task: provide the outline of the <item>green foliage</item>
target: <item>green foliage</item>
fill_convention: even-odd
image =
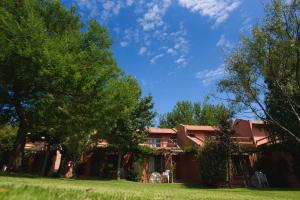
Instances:
[[[133,163],[132,162],[132,167],[128,174],[127,180],[135,181],[139,182],[143,181],[144,176],[143,171],[144,173],[144,165],[147,160],[147,155],[146,150],[145,152],[144,153],[134,154]],[[142,151],[147,149],[140,148],[140,151]]]
[[[199,109],[195,109],[201,106],[200,105],[199,103],[192,104],[194,103],[187,101],[180,101],[182,102],[177,102],[172,111],[164,115],[160,116],[160,127],[165,128],[173,128],[182,123],[183,124],[196,124],[195,115],[199,115]]]
[[[188,153],[193,153],[198,154],[201,149],[201,147],[197,145],[194,145],[190,146],[184,146],[181,148],[184,152],[185,153],[190,154]]]
[[[5,125],[0,126],[0,154],[4,152],[6,152],[7,153],[12,151],[13,149],[16,136],[16,135],[18,128],[19,127],[15,126],[9,124],[5,124]]]
[[[18,127],[10,124],[3,124],[5,125],[0,125],[0,166],[1,168],[3,164],[7,165],[8,162],[12,151],[14,148]]]
[[[125,148],[135,145],[142,139],[145,127],[150,125],[153,117],[151,97],[141,97],[141,92],[136,80],[120,71],[113,57],[110,47],[112,43],[107,29],[94,20],[90,20],[87,24],[83,24],[73,6],[69,10],[63,6],[60,1],[38,0],[31,0],[15,1],[5,0],[0,2],[0,46],[5,48],[0,48],[0,96],[1,124],[8,122],[18,123],[19,127],[16,154],[20,155],[24,149],[26,134],[31,131],[31,140],[39,140],[43,135],[50,144],[62,144],[63,148],[76,160],[80,152],[85,150],[87,142],[100,136],[114,145]],[[93,131],[98,130],[98,135]]]
[[[100,137],[107,140],[110,145],[115,147],[119,152],[125,152],[138,147],[138,145],[144,141],[146,128],[152,125],[155,114],[153,110],[152,96],[141,97],[141,92],[139,87],[136,81],[130,77],[128,77],[111,86],[111,102],[116,101],[118,102],[111,105],[111,112],[114,117],[110,120],[109,129],[105,132],[99,132]]]
[[[214,140],[206,140],[203,147],[199,152],[198,155],[198,159],[200,175],[202,181],[205,185],[215,187],[220,186],[220,185],[225,183],[227,179],[227,169],[228,153],[222,142]]]
[[[189,101],[181,101],[177,102],[172,111],[160,116],[159,126],[163,128],[174,128],[180,124],[199,125],[218,125],[223,118],[228,119],[232,116],[232,112],[227,108],[223,105],[216,105],[210,104],[205,101],[203,104],[199,103],[193,103]]]
[[[275,187],[285,187],[289,186],[289,179],[293,169],[293,163],[291,155],[287,154],[286,152],[278,151],[274,151],[272,152],[264,153],[264,154],[260,156],[254,167],[256,171],[260,171],[266,174],[270,186]]]
[[[266,7],[266,14],[262,22],[257,24],[253,27],[251,37],[242,36],[240,45],[228,56],[226,63],[226,69],[229,75],[226,79],[220,81],[219,86],[220,91],[228,93],[231,98],[227,99],[246,113],[250,111],[258,117],[267,121],[273,127],[273,131],[284,138],[292,138],[300,141],[299,136],[300,120],[299,116],[300,110],[299,101],[300,103],[300,72],[300,40],[298,31],[300,27],[299,18],[300,1],[293,1],[290,3],[280,0],[273,0]]]
[[[221,125],[222,121],[226,121],[230,119],[232,117],[233,113],[230,109],[225,107],[224,105],[220,104],[215,105],[206,103],[203,106],[201,113],[201,116],[199,121],[201,125]]]
[[[288,178],[295,175],[299,181],[300,179],[300,147],[296,141],[286,141],[286,142],[269,145],[264,145],[260,146],[257,150],[259,158],[255,166],[256,169],[262,171],[267,174],[270,184],[274,186],[288,186]]]

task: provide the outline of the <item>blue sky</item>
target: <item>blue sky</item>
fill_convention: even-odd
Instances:
[[[249,34],[252,25],[263,16],[263,6],[264,0],[61,0],[67,6],[75,4],[84,21],[90,18],[96,19],[108,28],[114,41],[112,48],[117,63],[125,72],[135,77],[141,85],[144,95],[150,94],[154,97],[155,110],[160,114],[170,111],[177,101],[185,100],[196,101],[202,101],[205,95],[216,94],[216,81],[226,76],[223,63],[227,53],[237,44],[242,34]]]

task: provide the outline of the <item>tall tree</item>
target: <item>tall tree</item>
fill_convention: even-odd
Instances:
[[[182,102],[177,102],[172,111],[160,116],[159,126],[163,128],[174,128],[180,124],[201,125],[217,125],[222,121],[220,120],[229,119],[232,115],[231,111],[223,105],[217,105],[209,104],[205,100],[203,104],[199,103],[194,103],[187,101],[180,101]]]
[[[165,128],[163,127],[173,128],[180,124],[196,124],[196,116],[199,116],[201,111],[201,105],[202,104],[198,103],[193,104],[192,102],[188,101],[179,101],[181,102],[177,102],[172,111],[160,116],[160,127]]]
[[[233,111],[221,104],[215,104],[217,105],[205,103],[202,107],[201,113],[199,121],[201,125],[219,125],[223,124],[223,121],[228,121],[233,115]]]
[[[146,128],[147,128],[153,124],[153,119],[155,115],[153,111],[153,105],[151,96],[141,97],[141,92],[140,88],[137,83],[133,78],[125,76],[117,82],[114,82],[109,88],[111,92],[110,99],[106,99],[111,102],[122,100],[117,104],[112,104],[110,110],[114,113],[115,117],[110,121],[110,125],[111,129],[104,132],[99,131],[100,135],[99,135],[101,139],[106,139],[110,146],[114,147],[114,148],[118,154],[117,177],[119,180],[121,176],[121,161],[123,154],[132,150],[137,149],[140,143],[144,142]]]
[[[110,50],[111,42],[107,30],[92,20],[84,27],[74,7],[67,9],[58,1],[44,0],[20,0],[16,1],[4,0],[0,2],[0,46],[5,48],[0,48],[0,105],[1,115],[5,112],[5,119],[19,125],[16,141],[12,167],[15,171],[20,168],[23,155],[26,136],[29,131],[35,133],[44,134],[61,142],[75,134],[83,136],[91,131],[93,127],[98,126],[106,127],[105,121],[98,120],[112,117],[107,109],[111,102],[106,102],[106,96],[110,95],[106,88],[112,82],[116,81],[122,76],[113,58]]]
[[[300,136],[299,132],[300,124],[300,86],[299,82],[300,58],[300,20],[299,16],[300,4],[299,0],[294,0],[289,3],[279,0],[274,0],[266,6],[266,16],[262,23],[258,24],[253,28],[251,37],[242,37],[240,46],[235,49],[228,58],[225,65],[229,75],[225,80],[220,81],[219,86],[220,91],[230,94],[229,101],[236,105],[242,105],[242,109],[247,109],[254,113],[257,117],[266,121],[279,132],[283,139],[291,138],[300,142]]]

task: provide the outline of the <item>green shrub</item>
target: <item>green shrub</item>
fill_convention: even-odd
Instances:
[[[142,182],[143,170],[143,163],[140,162],[140,161],[136,161],[133,163],[132,170],[129,171],[127,178],[127,180],[140,182],[141,180]]]
[[[198,160],[200,173],[200,177],[204,185],[215,187],[218,186],[226,182],[227,176],[227,166],[228,156],[223,144],[219,141],[207,140],[204,145],[203,148],[199,151],[198,156]]]
[[[300,183],[300,146],[298,142],[292,141],[284,141],[284,142],[276,144],[261,146],[258,149],[259,154],[258,159],[255,165],[255,170],[261,171],[265,173],[271,186],[282,187],[290,186],[289,179],[297,178]]]
[[[281,151],[275,151],[271,152],[265,152],[261,155],[259,157],[255,165],[255,171],[260,171],[266,174],[270,186],[275,187],[285,187],[289,186],[289,181],[288,183],[289,175],[292,173],[293,169],[292,156],[285,152]]]
[[[14,147],[14,145],[18,129],[18,128],[19,127],[8,124],[3,124],[5,125],[0,125],[0,168],[1,168],[3,164],[7,164],[9,159],[9,156]]]

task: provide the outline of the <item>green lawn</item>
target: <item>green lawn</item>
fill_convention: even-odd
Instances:
[[[204,199],[217,199],[221,200],[225,199],[236,200],[243,200],[247,199],[256,200],[262,199],[263,200],[291,199],[298,200],[300,199],[300,190],[286,189],[269,189],[261,190],[240,188],[234,189],[210,189],[202,188],[190,185],[178,184],[147,184],[124,181],[85,180],[63,179],[33,178],[27,178],[0,176],[0,200],[32,200],[39,199],[44,200],[53,199],[57,200],[76,199],[82,199],[86,200],[91,199],[168,199],[175,200]]]

